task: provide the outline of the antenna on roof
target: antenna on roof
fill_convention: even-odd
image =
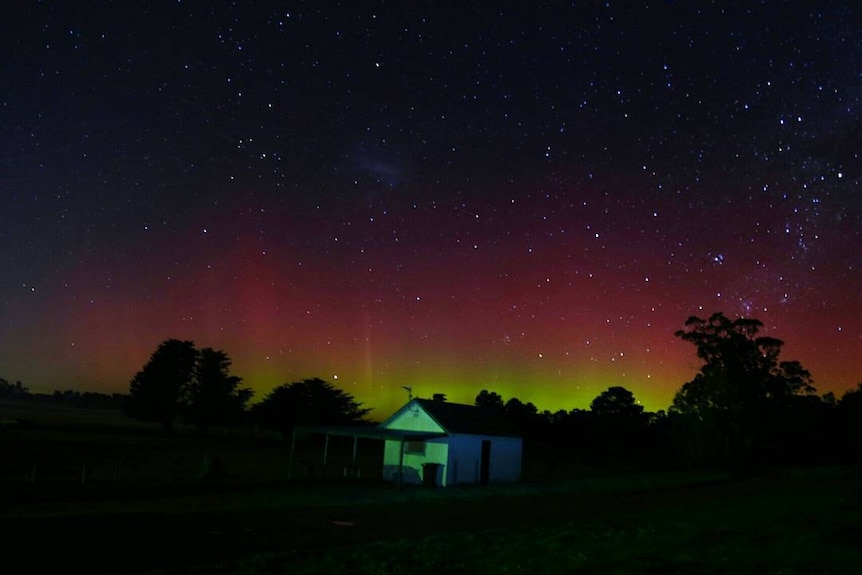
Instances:
[[[412,388],[413,387],[406,386],[402,386],[402,388],[408,392],[408,401],[410,401],[413,399]]]

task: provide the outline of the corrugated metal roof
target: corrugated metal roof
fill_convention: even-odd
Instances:
[[[444,430],[450,433],[512,437],[521,437],[521,432],[508,418],[504,412],[496,408],[468,405],[425,399],[415,399],[411,401],[418,403]]]

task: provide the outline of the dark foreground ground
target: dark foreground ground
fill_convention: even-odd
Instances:
[[[540,573],[797,574],[862,573],[862,476],[854,469],[781,471],[740,479],[721,475],[659,474],[481,488],[437,489],[395,489],[354,484],[302,484],[250,490],[203,484],[168,493],[111,493],[8,504],[2,510],[2,574],[59,571],[78,573],[414,573]]]

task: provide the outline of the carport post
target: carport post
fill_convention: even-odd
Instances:
[[[289,482],[292,478],[292,471],[294,455],[295,443],[295,437],[296,433],[294,428],[291,433],[291,445],[288,465],[288,469],[287,478]]]
[[[326,470],[328,455],[329,436],[328,432],[325,436],[324,451],[323,456],[323,460],[322,477],[326,478]]]
[[[356,465],[357,457],[357,452],[358,436],[354,435],[353,450],[352,458],[353,457],[352,463],[355,469]]]
[[[404,438],[402,437],[400,441],[399,461],[398,470],[398,474],[396,486],[397,488],[401,487],[403,471],[404,447]]]

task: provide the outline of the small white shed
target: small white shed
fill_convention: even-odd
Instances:
[[[443,486],[508,482],[519,481],[521,473],[523,440],[518,431],[501,410],[489,407],[481,407],[417,398],[410,401],[381,424],[379,428],[393,431],[422,432],[430,435],[417,440],[385,439],[383,477],[399,483],[412,484],[422,483]]]

